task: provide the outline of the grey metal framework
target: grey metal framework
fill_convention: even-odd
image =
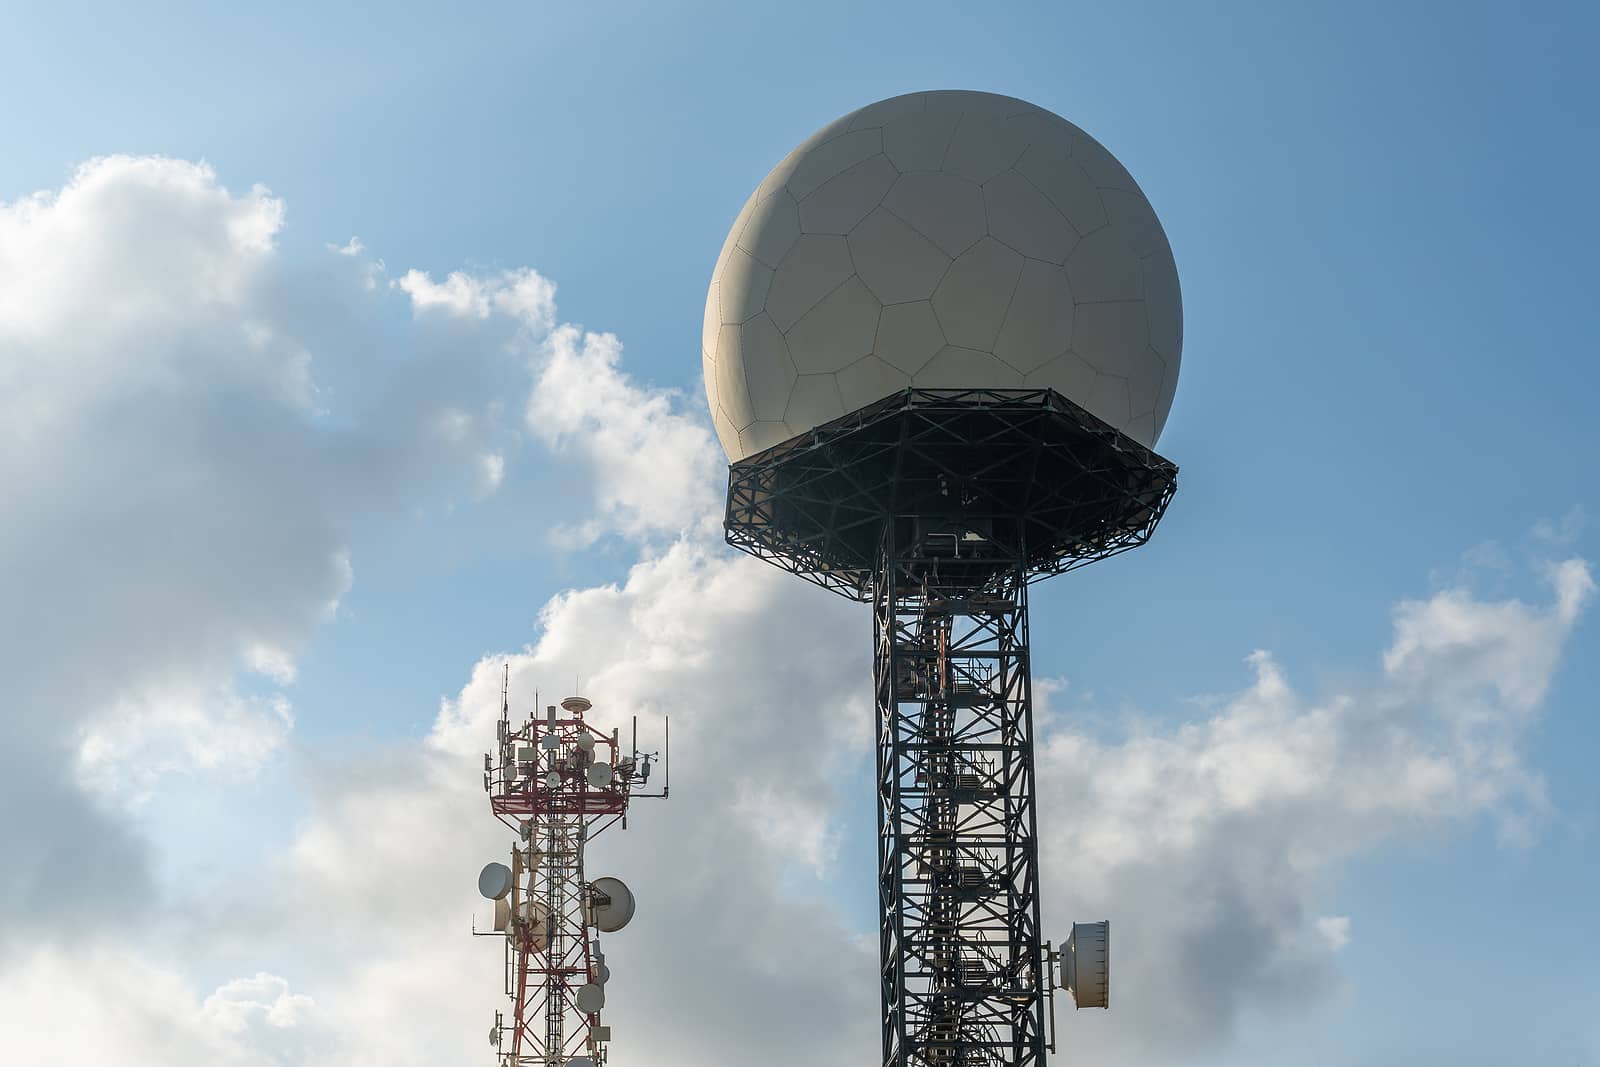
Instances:
[[[1044,1052],[1043,1014],[1025,575],[1018,567],[997,574],[991,588],[948,594],[925,574],[927,560],[887,543],[874,594],[874,675],[878,722],[879,882],[884,1064],[1038,1064]]]
[[[1140,545],[1149,537],[1175,492],[1176,467],[1051,390],[907,390],[732,465],[725,527],[730,544],[842,595],[873,605],[883,1060],[885,1067],[1028,1067],[1042,1063],[1048,1048],[1044,1007],[1051,988],[1041,939],[1027,608],[1028,583]]]

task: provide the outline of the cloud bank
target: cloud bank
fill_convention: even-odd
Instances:
[[[332,614],[353,579],[347,544],[353,527],[486,488],[484,475],[519,431],[498,412],[506,390],[530,372],[504,345],[457,352],[429,323],[437,302],[412,294],[416,322],[396,343],[383,344],[397,306],[368,261],[332,254],[311,263],[288,261],[276,248],[285,205],[261,187],[235,196],[206,165],[159,158],[106,157],[83,164],[62,188],[0,205],[0,471],[9,517],[0,527],[0,631],[9,669],[0,674],[0,701],[10,710],[0,764],[0,801],[54,816],[6,823],[0,845],[14,861],[0,868],[0,905],[14,922],[54,907],[45,861],[53,840],[97,840],[108,880],[136,893],[143,848],[97,799],[182,767],[249,772],[287,736],[293,712],[273,687],[293,679],[295,657]],[[484,283],[508,336],[543,331],[553,310],[549,283],[525,273]],[[238,688],[241,673],[267,685]]]
[[[1438,835],[1488,816],[1511,840],[1526,840],[1549,807],[1541,778],[1521,758],[1519,743],[1550,683],[1564,645],[1596,588],[1587,563],[1573,558],[1548,569],[1549,603],[1478,600],[1467,588],[1453,587],[1395,607],[1392,637],[1378,671],[1360,687],[1341,688],[1314,698],[1298,693],[1269,653],[1257,650],[1247,661],[1254,680],[1207,718],[1107,741],[1073,730],[1069,716],[1056,716],[1039,752],[1045,877],[1065,906],[1060,918],[1119,916],[1117,1031],[1137,1036],[1140,1051],[1171,1051],[1224,1038],[1246,1007],[1303,1001],[1337,980],[1333,956],[1359,933],[1350,916],[1318,915],[1312,906],[1325,879],[1340,862],[1393,841]]]

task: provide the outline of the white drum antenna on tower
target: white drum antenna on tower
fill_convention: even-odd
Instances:
[[[497,862],[491,862],[484,867],[479,875],[478,886],[480,894],[487,899],[498,901],[503,899],[510,893],[512,886],[512,870],[505,865]]]
[[[1109,1004],[1109,920],[1092,923],[1074,923],[1067,942],[1060,955],[1060,986],[1069,992],[1077,1008],[1107,1008]]]
[[[591,883],[585,902],[585,921],[601,932],[613,932],[621,930],[632,920],[637,901],[630,889],[619,879],[603,876]]]

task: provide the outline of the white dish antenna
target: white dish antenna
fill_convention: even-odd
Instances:
[[[511,921],[511,906],[508,900],[503,898],[494,900],[494,924],[493,929],[497,932],[504,932]]]
[[[603,877],[592,882],[589,893],[585,896],[584,909],[586,922],[603,932],[615,932],[625,927],[633,916],[636,904],[635,898],[631,891],[619,878]]]
[[[595,788],[604,788],[610,785],[613,778],[613,769],[610,763],[595,763],[587,769],[587,777],[589,784]]]
[[[491,862],[482,869],[478,881],[479,893],[487,899],[498,901],[503,900],[511,890],[513,880],[510,868],[498,862]]]
[[[596,744],[594,737],[586,731],[577,735],[576,742],[577,747],[587,753],[592,752]]]
[[[570,696],[562,701],[561,707],[569,712],[580,714],[591,709],[593,704],[587,699],[581,696]]]
[[[597,966],[594,979],[595,983],[603,986],[608,982],[611,975],[608,965],[602,963]]]
[[[553,790],[559,789],[561,785],[561,776],[559,772],[552,770],[545,775],[544,779],[544,783],[548,789]]]
[[[582,986],[577,990],[574,1001],[580,1012],[592,1014],[601,1010],[605,1003],[605,995],[603,987],[599,984],[590,982]]]
[[[1093,923],[1074,923],[1062,956],[1062,984],[1072,995],[1077,1008],[1107,1008],[1109,1003],[1109,921]]]

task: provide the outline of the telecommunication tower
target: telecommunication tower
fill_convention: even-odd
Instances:
[[[494,815],[517,833],[508,863],[491,862],[479,873],[479,892],[494,904],[493,930],[479,934],[503,941],[504,992],[510,999],[510,1016],[498,1010],[488,1036],[500,1067],[593,1067],[606,1062],[610,1028],[600,1022],[610,975],[599,934],[621,930],[634,917],[635,899],[628,887],[616,877],[589,878],[585,858],[587,844],[612,825],[625,826],[631,799],[668,796],[668,782],[656,793],[643,792],[659,754],[638,752],[636,718],[630,752],[624,756],[618,731],[605,734],[585,720],[592,702],[575,695],[512,728],[509,707],[509,669],[502,685],[502,714],[497,723],[496,750],[484,756],[484,784]]]
[[[1005,96],[957,91],[897,96],[844,116],[792,151],[751,195],[722,248],[709,291],[704,346],[706,389],[730,464],[725,529],[729,544],[872,609],[883,1064],[887,1067],[1035,1067],[1054,1046],[1054,988],[1068,988],[1079,1007],[1106,1007],[1109,999],[1109,922],[1076,924],[1060,952],[1041,938],[1028,601],[1030,583],[1139,546],[1149,538],[1176,490],[1176,467],[1151,450],[1173,400],[1181,348],[1181,309],[1175,264],[1159,221],[1134,180],[1096,140],[1051,112]]]

